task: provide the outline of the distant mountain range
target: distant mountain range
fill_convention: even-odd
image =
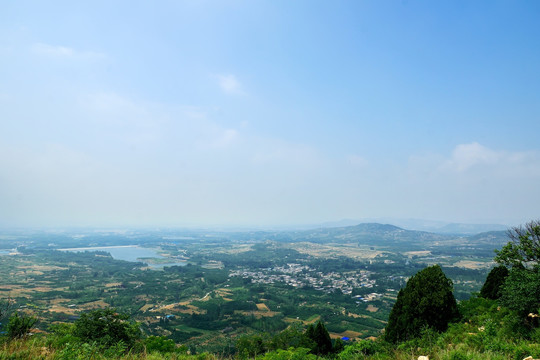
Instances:
[[[494,224],[478,224],[452,223],[439,221],[416,219],[372,218],[356,220],[348,219],[332,222],[325,222],[319,226],[326,228],[335,227],[342,227],[353,226],[362,223],[381,223],[392,224],[401,228],[410,230],[425,231],[442,234],[465,235],[469,235],[492,231],[505,231],[508,229],[508,225]]]
[[[283,241],[302,242],[311,242],[325,244],[334,243],[348,244],[355,243],[360,245],[379,246],[403,250],[430,250],[435,251],[443,249],[466,255],[472,255],[473,253],[492,254],[494,249],[498,249],[508,242],[506,231],[493,231],[470,235],[457,235],[414,230],[407,230],[390,224],[368,223],[363,223],[353,226],[320,228],[310,230],[281,232],[278,237]]]

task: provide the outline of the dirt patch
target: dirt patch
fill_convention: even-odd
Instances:
[[[468,260],[462,260],[453,264],[454,267],[459,267],[476,270],[478,269],[487,268],[491,267],[494,264],[491,262],[480,262]]]
[[[211,295],[210,291],[209,293],[205,294],[205,296],[200,299],[197,300],[199,301],[209,301],[211,298],[210,293]]]
[[[71,301],[68,299],[59,298],[50,300],[49,299],[49,303],[52,305],[56,305],[68,302]]]
[[[53,288],[45,286],[37,286],[39,287],[28,288],[27,290],[30,292],[34,291],[39,292],[48,292],[53,290]]]
[[[348,313],[347,316],[355,318],[370,318],[370,317],[366,315],[362,315],[353,313]]]
[[[144,284],[146,283],[139,281],[131,281],[127,283],[134,285],[139,286],[145,285]],[[173,282],[172,280],[171,282]]]
[[[77,309],[73,308],[69,308],[64,306],[56,305],[52,305],[48,310],[49,312],[56,313],[61,313],[71,315],[75,315]]]
[[[431,251],[426,250],[424,251],[412,251],[406,252],[403,254],[409,257],[416,256],[427,256],[431,255]]]
[[[187,301],[183,301],[178,303],[178,305],[182,306],[186,306],[192,303],[190,302],[193,300],[189,300]]]
[[[37,271],[46,271],[61,270],[65,270],[68,268],[56,266],[40,265],[30,265],[28,266],[19,266],[16,268],[23,269],[31,269]]]
[[[193,315],[194,314],[205,314],[206,312],[206,310],[202,310],[197,307],[193,305],[187,305],[187,308],[174,308],[174,311],[185,314]]]
[[[139,310],[143,312],[145,312],[152,308],[154,306],[151,304],[146,304],[139,309]]]
[[[165,305],[152,309],[148,311],[154,312],[158,312],[158,311],[162,312],[166,311],[175,312],[186,314],[204,314],[207,312],[204,310],[202,310],[195,306],[190,304],[190,301],[186,301],[182,302]]]
[[[252,250],[253,244],[244,244],[240,245],[232,245],[234,246],[230,249],[228,249],[221,251],[222,253],[231,254],[238,254],[246,252]]]
[[[379,309],[376,307],[370,304],[369,306],[368,304],[367,311],[372,312],[377,312]]]
[[[261,311],[270,311],[270,310],[267,305],[263,303],[258,303],[260,304],[256,304],[258,310]]]
[[[138,295],[134,297],[137,302],[140,301],[146,301],[144,302],[151,300],[151,297],[147,295]]]
[[[351,339],[355,338],[359,338],[362,334],[361,332],[358,332],[350,330],[347,330],[341,333],[330,333],[330,337],[333,339],[347,337]]]
[[[247,311],[235,310],[234,313],[239,314],[241,314],[247,316],[253,316],[258,319],[259,319],[263,317],[271,317],[275,316],[280,313],[279,312],[267,311]]]
[[[66,287],[57,288],[53,288],[45,286],[30,287],[26,287],[21,285],[9,284],[11,285],[0,285],[0,294],[7,292],[7,295],[13,297],[18,297],[18,296],[27,298],[31,297],[30,293],[37,292],[48,292],[54,290],[62,291],[66,289]]]
[[[351,245],[325,245],[303,242],[293,244],[289,247],[301,253],[307,254],[316,257],[322,257],[326,258],[343,256],[355,259],[372,259],[383,253],[382,251],[370,250]]]
[[[114,283],[109,283],[105,284],[105,287],[108,288],[112,288],[122,286],[122,283],[120,282],[112,282]]]
[[[228,301],[232,301],[232,299],[231,297],[233,296],[232,291],[228,289],[221,288],[216,290],[215,289],[215,293],[221,297],[222,297],[223,300]]]
[[[110,307],[108,306],[111,306],[102,300],[98,300],[96,301],[90,302],[80,305],[79,305],[81,309],[88,310],[92,310],[97,309]]]

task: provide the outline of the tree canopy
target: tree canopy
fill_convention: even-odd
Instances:
[[[533,220],[522,226],[514,227],[508,230],[507,234],[510,240],[500,251],[496,251],[495,261],[508,267],[531,268],[540,264],[540,220]]]
[[[447,278],[439,265],[435,265],[427,268],[420,271],[408,280],[406,287],[400,290],[398,294],[397,300],[390,314],[387,326],[385,332],[385,336],[387,340],[394,343],[404,341],[419,336],[424,328],[428,327],[438,331],[446,331],[449,322],[455,319],[459,316],[457,304],[452,292],[453,288],[453,284],[451,280]]]
[[[307,337],[313,341],[315,345],[311,352],[317,355],[326,355],[332,352],[333,348],[332,342],[329,334],[324,324],[319,320],[315,326],[311,324],[307,327],[306,333]]]
[[[530,313],[538,313],[540,310],[540,220],[534,220],[527,223],[523,226],[513,227],[507,233],[510,240],[500,251],[496,251],[495,261],[509,268],[510,268],[509,274],[502,286],[500,304],[516,311],[520,316],[525,317]]]
[[[480,293],[481,296],[487,299],[495,300],[500,298],[502,294],[502,286],[505,282],[506,278],[508,277],[509,273],[508,269],[504,265],[500,265],[493,268],[488,275]]]
[[[110,308],[94,310],[90,312],[81,314],[80,318],[75,321],[74,335],[84,341],[94,341],[105,346],[112,346],[122,341],[128,348],[133,347],[136,342],[141,338],[141,332],[137,323],[129,321],[129,315],[117,313],[115,309]]]

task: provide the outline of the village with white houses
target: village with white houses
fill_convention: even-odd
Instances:
[[[237,276],[246,279],[251,279],[251,283],[269,284],[278,283],[283,283],[298,288],[309,286],[318,291],[323,291],[327,293],[333,293],[338,291],[346,295],[352,295],[354,288],[373,288],[377,280],[370,279],[372,272],[365,270],[360,270],[343,273],[334,272],[324,273],[316,270],[306,265],[294,263],[289,263],[283,266],[279,266],[254,270],[243,269],[232,271],[229,275],[230,277]],[[366,295],[354,295],[358,302],[366,302],[376,300],[381,298],[382,294],[374,292]]]

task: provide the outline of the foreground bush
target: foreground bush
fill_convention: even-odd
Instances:
[[[24,314],[14,313],[9,319],[7,327],[7,334],[10,339],[16,339],[26,337],[37,322],[37,318]]]
[[[129,321],[129,315],[117,313],[115,309],[109,308],[92,311],[81,315],[79,319],[75,321],[73,335],[78,338],[83,342],[88,343],[96,343],[105,347],[118,347],[121,342],[126,349],[132,349],[142,336],[138,323]]]

